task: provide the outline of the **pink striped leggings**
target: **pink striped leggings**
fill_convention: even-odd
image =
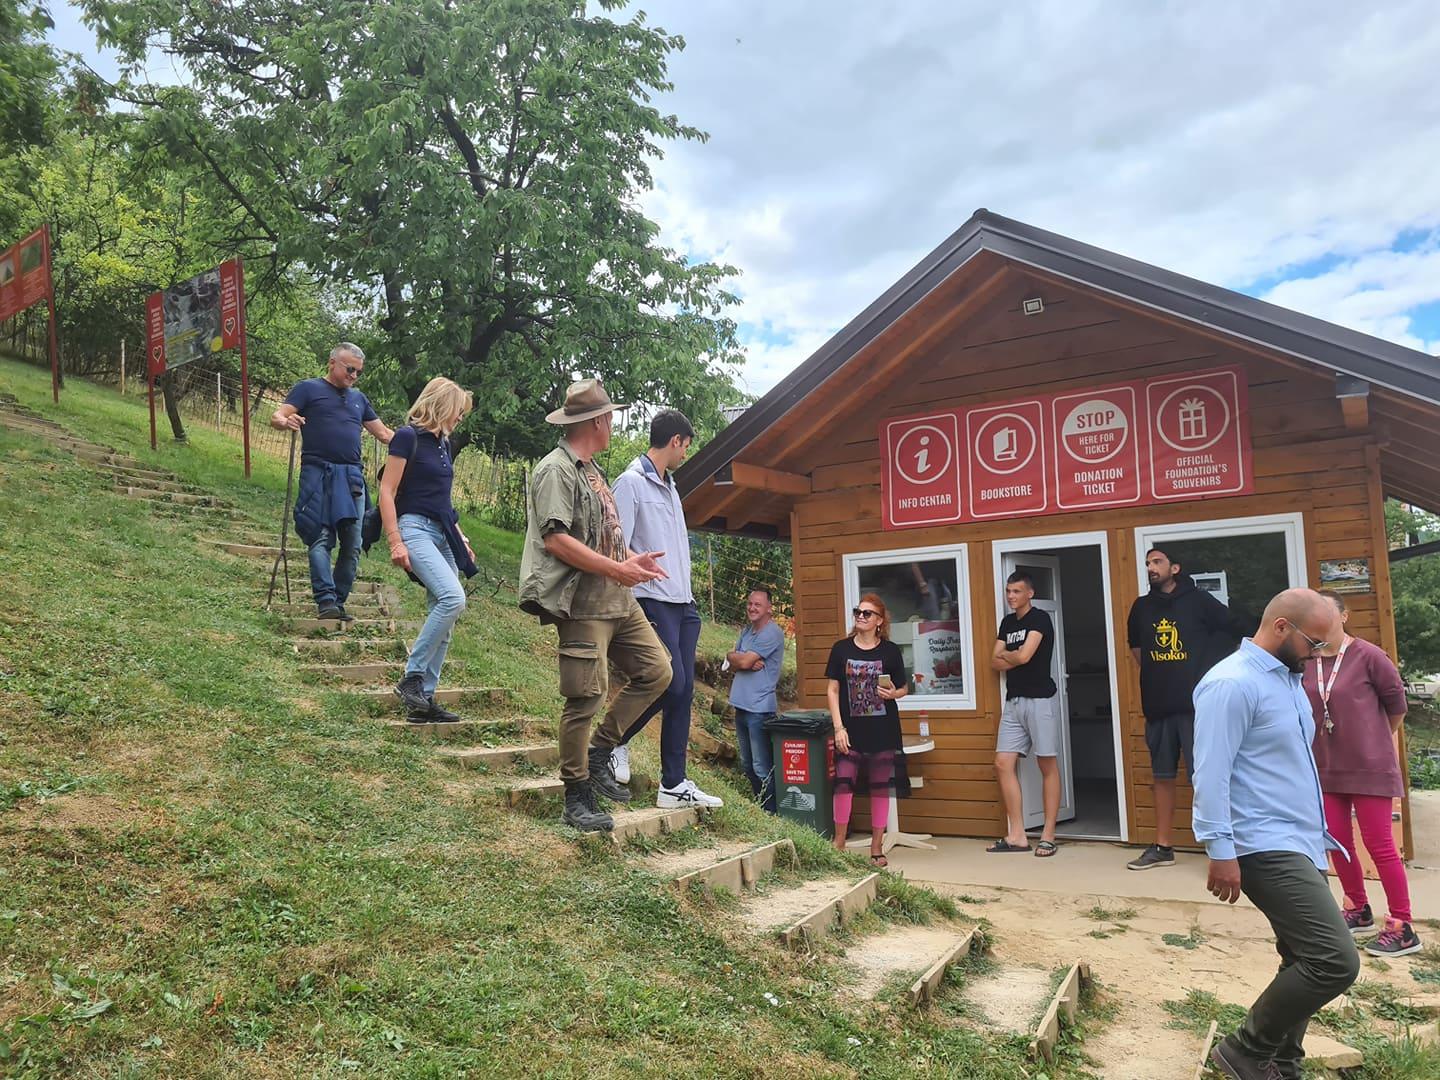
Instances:
[[[1323,797],[1328,830],[1344,847],[1350,858],[1348,862],[1337,852],[1331,852],[1332,864],[1342,884],[1347,909],[1358,909],[1368,903],[1363,869],[1358,856],[1352,826],[1352,808],[1359,825],[1362,840],[1376,866],[1387,902],[1390,918],[1404,922],[1412,921],[1406,873],[1394,840],[1392,825],[1392,801],[1390,797],[1326,793]]]

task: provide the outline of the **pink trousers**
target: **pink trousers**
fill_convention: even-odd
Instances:
[[[833,812],[837,833],[843,828],[848,829],[848,824],[852,813],[853,795],[850,791],[836,791],[833,796]],[[888,793],[873,793],[870,797],[872,830],[884,831],[888,822],[889,800]]]
[[[1377,869],[1387,902],[1389,917],[1402,922],[1412,921],[1406,873],[1394,840],[1392,825],[1392,801],[1390,797],[1324,793],[1324,805],[1328,831],[1344,846],[1351,859],[1347,861],[1337,852],[1331,852],[1332,865],[1342,884],[1347,909],[1361,908],[1368,902],[1363,870],[1358,855],[1352,827],[1352,809],[1359,826],[1361,838]]]

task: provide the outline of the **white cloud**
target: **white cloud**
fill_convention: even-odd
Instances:
[[[659,104],[712,134],[709,142],[672,147],[655,169],[660,190],[645,202],[671,245],[739,267],[740,320],[772,343],[753,347],[746,382],[756,392],[768,389],[980,206],[1205,280],[1240,288],[1325,256],[1338,256],[1368,274],[1402,231],[1440,228],[1440,176],[1432,157],[1440,138],[1440,97],[1433,93],[1433,58],[1440,53],[1440,22],[1422,0],[1387,5],[1238,3],[1119,5],[1075,0],[1005,6],[915,2],[888,8],[853,2],[699,4],[657,0],[643,4],[651,23],[685,36],[689,47],[670,64],[676,89]],[[1342,277],[1295,294],[1272,290],[1275,301],[1416,345],[1406,310],[1435,298],[1433,262],[1400,258],[1406,269],[1345,292]]]

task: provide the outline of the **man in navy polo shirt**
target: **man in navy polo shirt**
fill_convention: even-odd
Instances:
[[[270,420],[273,429],[301,432],[302,448],[299,488],[295,505],[295,527],[300,539],[308,545],[312,590],[320,618],[351,620],[344,607],[358,570],[363,516],[368,504],[361,454],[361,427],[387,445],[394,433],[378,417],[366,395],[354,387],[364,367],[364,352],[352,343],[342,342],[331,351],[326,376],[297,382]],[[332,573],[331,558],[337,539],[341,548]]]

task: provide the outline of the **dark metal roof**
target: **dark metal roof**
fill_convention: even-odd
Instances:
[[[1278,350],[1334,371],[1351,375],[1434,404],[1440,404],[1440,360],[1427,354],[1345,328],[979,209],[967,222],[677,471],[674,477],[682,497],[692,493],[959,268],[982,251],[990,251],[1019,264],[1031,266],[1130,301]]]

